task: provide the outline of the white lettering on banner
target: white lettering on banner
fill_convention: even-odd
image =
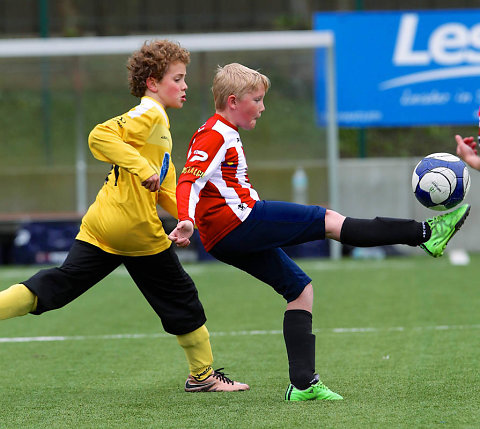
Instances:
[[[431,69],[394,78],[380,83],[379,88],[383,90],[424,82],[428,82],[441,80],[480,76],[480,23],[470,28],[460,23],[445,23],[436,28],[430,35],[425,44],[426,49],[421,49],[416,42],[417,32],[419,21],[419,15],[412,13],[402,14],[398,32],[392,61],[395,66],[428,66],[432,64],[436,64],[443,67],[435,70]]]
[[[413,51],[413,47],[417,30],[418,20],[418,15],[414,14],[406,14],[401,17],[399,31],[397,37],[393,60],[394,65],[424,65],[428,64],[430,59],[427,51]]]
[[[476,64],[480,63],[480,24],[476,24],[470,29],[460,23],[447,23],[440,26],[433,31],[429,38],[427,45],[428,50],[414,50],[414,46],[416,37],[419,18],[417,14],[406,14],[402,15],[393,58],[393,63],[400,66],[411,65],[429,65],[432,61],[442,65],[457,65],[465,62],[472,64]]]
[[[409,88],[403,91],[400,99],[400,103],[402,106],[427,105],[442,105],[446,104],[450,101],[451,97],[448,92],[440,92],[435,89],[428,92],[414,93]]]
[[[459,104],[469,104],[473,102],[473,95],[471,92],[462,90],[457,92],[456,93],[454,97],[455,102]]]
[[[376,121],[380,121],[383,117],[382,111],[377,110],[373,110],[369,111],[346,111],[338,112],[338,119],[342,121],[351,122],[361,122]]]
[[[379,83],[379,88],[382,90],[418,83],[425,82],[442,80],[465,77],[480,76],[480,65],[476,66],[472,65],[470,66],[454,67],[438,69],[439,70],[432,70],[406,75]]]

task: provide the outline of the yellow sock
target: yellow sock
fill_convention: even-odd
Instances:
[[[37,303],[37,296],[30,291],[24,284],[16,284],[1,292],[0,293],[0,320],[6,319],[19,316],[23,316],[36,309]]]
[[[177,335],[178,342],[184,350],[188,362],[190,373],[199,380],[202,380],[208,377],[213,371],[212,367],[213,361],[213,356],[209,339],[209,334],[205,325],[202,325],[201,327],[187,334],[181,335]]]

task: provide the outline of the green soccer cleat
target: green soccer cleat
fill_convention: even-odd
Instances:
[[[420,245],[420,247],[433,257],[439,257],[443,255],[443,252],[448,242],[460,228],[469,214],[470,210],[470,204],[465,204],[455,210],[426,220],[431,230],[431,236],[428,241]]]
[[[332,391],[319,380],[319,375],[315,374],[314,378],[311,383],[310,387],[304,390],[300,390],[295,387],[291,384],[289,385],[285,394],[285,401],[297,401],[320,400],[341,400],[344,398],[342,396]]]

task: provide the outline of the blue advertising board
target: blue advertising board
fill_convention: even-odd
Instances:
[[[348,127],[428,125],[454,125],[478,123],[478,110],[480,103],[480,10],[447,10],[441,11],[365,12],[347,13],[315,13],[314,18],[314,29],[331,30],[335,33],[338,125]],[[324,52],[319,50],[317,54],[317,80],[316,99],[319,123],[325,123],[325,81]]]

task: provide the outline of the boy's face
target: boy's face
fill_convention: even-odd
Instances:
[[[186,72],[186,65],[182,62],[178,61],[170,64],[166,73],[161,80],[156,82],[156,86],[157,90],[156,94],[160,103],[166,108],[181,108],[186,100],[186,91],[188,87],[185,80]]]
[[[263,101],[265,96],[265,91],[263,88],[259,88],[251,92],[247,93],[240,99],[236,98],[236,107],[234,115],[234,119],[235,125],[246,130],[249,130],[255,128],[257,119],[259,119],[265,108]]]

